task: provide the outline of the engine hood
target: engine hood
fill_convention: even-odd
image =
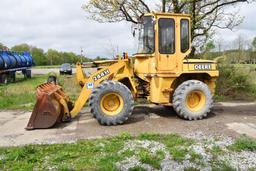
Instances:
[[[212,60],[208,60],[196,59],[184,59],[183,62],[184,64],[188,64],[192,63],[190,64],[199,63],[210,63],[212,64],[216,63],[216,62]]]

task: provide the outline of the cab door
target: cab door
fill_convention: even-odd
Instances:
[[[158,44],[157,63],[157,67],[158,71],[172,71],[174,70],[176,66],[175,50],[175,19],[173,18],[159,18],[158,23],[158,42],[155,42]]]

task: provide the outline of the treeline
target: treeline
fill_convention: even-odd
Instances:
[[[94,59],[93,59],[79,55],[76,54],[72,52],[60,52],[54,49],[49,49],[49,50],[45,52],[43,49],[33,46],[27,45],[29,44],[24,44],[16,45],[10,48],[0,43],[0,49],[7,49],[13,51],[28,51],[32,54],[35,65],[39,66],[50,65],[60,65],[64,63],[70,63],[74,64],[78,62],[79,61],[86,62],[90,62],[96,60],[101,60],[105,58],[98,57]]]
[[[208,52],[204,54],[203,55],[199,54],[197,56],[199,59],[202,55],[204,59],[206,59],[213,60],[219,57],[223,57],[227,63],[234,64],[256,64],[256,51],[249,50],[245,50],[241,51],[237,49],[233,49],[235,50],[227,50],[220,52]]]
[[[251,42],[247,40],[243,40],[242,37],[239,36],[236,41],[233,42],[235,46],[232,48],[228,50],[224,50],[222,49],[224,48],[217,44],[213,41],[208,42],[205,46],[204,52],[197,54],[197,57],[200,58],[208,59],[212,60],[218,58],[225,60],[226,63],[235,64],[256,64],[256,37],[254,38],[252,42]]]

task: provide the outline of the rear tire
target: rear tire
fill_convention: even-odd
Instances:
[[[26,78],[30,78],[28,79],[32,78],[32,74],[31,70],[26,70]]]
[[[16,81],[16,72],[12,72],[9,74],[10,80],[10,82],[13,83]]]
[[[175,91],[173,97],[173,105],[174,109],[179,116],[185,119],[190,120],[195,120],[202,119],[207,116],[207,115],[210,111],[213,105],[212,95],[210,90],[208,86],[202,82],[197,80],[188,80],[190,81],[186,81],[179,86],[178,87]]]
[[[8,82],[8,78],[7,74],[4,74],[0,75],[0,83],[5,84],[9,83]]]
[[[89,105],[91,109],[91,112],[96,119],[97,119],[100,124],[105,125],[113,125],[122,124],[129,118],[132,113],[134,105],[134,100],[130,90],[123,84],[119,82],[115,81],[104,81],[104,82],[94,89],[91,96],[89,100]]]

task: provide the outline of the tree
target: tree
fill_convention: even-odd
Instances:
[[[16,45],[11,48],[12,51],[19,51],[17,52],[22,51],[30,51],[31,49],[31,47],[27,44],[19,44],[21,45]]]
[[[252,42],[252,45],[255,51],[256,51],[256,38],[255,36]]]
[[[215,50],[215,46],[214,41],[210,40],[212,41],[208,41],[210,42],[206,43],[206,47],[205,49],[207,52],[211,52],[214,48]]]
[[[48,64],[53,65],[57,65],[63,63],[64,60],[62,58],[62,54],[57,51],[58,50],[49,49],[46,54],[46,59],[47,57]]]
[[[212,59],[213,56],[211,52],[212,52],[212,49],[213,51],[216,47],[213,40],[211,40],[205,44],[204,53],[204,58],[207,59]]]
[[[95,61],[107,60],[107,58],[102,57],[98,56],[94,59],[92,60]]]
[[[47,65],[48,63],[47,59],[44,53],[43,49],[42,49],[35,47],[31,47],[31,53],[35,64],[38,65]]]
[[[252,50],[250,55],[252,59],[252,61],[255,65],[256,61],[256,38],[255,36],[252,42]]]
[[[256,1],[254,0],[162,0],[161,4],[159,4],[159,1],[150,2],[143,0],[90,0],[85,4],[83,5],[83,9],[89,14],[88,18],[101,22],[114,22],[127,21],[136,24],[139,22],[139,18],[145,13],[153,11],[160,11],[165,12],[165,11],[177,13],[187,13],[191,15],[192,31],[192,39],[194,46],[199,47],[203,45],[202,42],[206,42],[214,33],[214,28],[227,29],[232,29],[236,26],[242,22],[242,18],[238,16],[236,12],[233,13],[225,8],[236,5],[242,2]],[[151,7],[154,2],[157,4],[153,7]]]
[[[64,52],[61,54],[63,58],[63,63],[75,63],[79,61],[77,58],[77,55],[71,52]]]
[[[0,50],[7,50],[8,48],[8,47],[1,43],[0,44]]]
[[[241,63],[245,61],[245,52],[244,54],[245,46],[245,41],[244,37],[240,34],[241,35],[238,35],[237,39],[234,41],[235,47],[237,50],[238,51],[237,58],[238,61],[236,62]]]

